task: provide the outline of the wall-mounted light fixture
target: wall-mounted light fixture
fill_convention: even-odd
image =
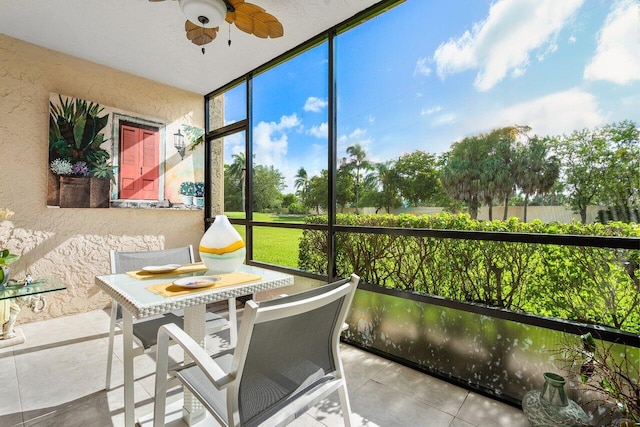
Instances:
[[[174,137],[174,146],[180,155],[182,160],[184,159],[186,146],[185,145],[184,136],[178,128],[178,132],[173,135]]]

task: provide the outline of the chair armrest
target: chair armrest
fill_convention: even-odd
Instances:
[[[171,323],[160,327],[158,331],[158,352],[161,351],[161,342],[166,342],[168,352],[168,342],[167,337],[170,337],[174,343],[180,345],[183,349],[203,371],[203,372],[219,391],[225,388],[229,383],[235,379],[235,373],[225,373],[220,367],[204,349],[183,330],[175,324]]]

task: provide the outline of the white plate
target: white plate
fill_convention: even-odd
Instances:
[[[174,271],[180,267],[182,266],[179,264],[165,264],[167,265],[153,266],[146,266],[142,268],[142,272],[143,271],[154,274],[166,273]]]
[[[173,283],[175,285],[186,288],[196,288],[207,287],[212,285],[216,282],[220,280],[220,276],[195,276],[191,277],[187,277],[175,280]]]

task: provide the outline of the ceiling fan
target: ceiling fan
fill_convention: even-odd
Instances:
[[[248,3],[243,0],[178,0],[180,6],[187,19],[185,26],[187,38],[195,44],[201,46],[209,43],[216,38],[219,26],[224,20],[230,24],[234,23],[239,30],[263,38],[275,38],[283,36],[283,27],[276,17],[268,13],[262,8],[252,3]],[[152,2],[164,1],[166,0],[148,0]],[[203,55],[206,49],[202,47]]]

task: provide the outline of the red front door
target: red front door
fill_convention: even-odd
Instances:
[[[137,199],[158,200],[159,160],[159,132],[122,124],[120,130],[120,199]]]

